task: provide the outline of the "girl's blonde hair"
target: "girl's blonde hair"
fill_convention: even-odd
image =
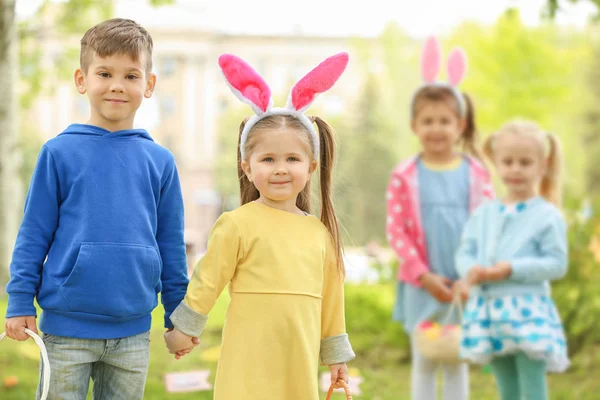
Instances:
[[[325,121],[318,117],[309,117],[309,119],[317,125],[320,145],[319,176],[321,204],[321,220],[328,230],[333,240],[336,252],[337,266],[341,275],[346,274],[342,258],[343,253],[339,225],[333,205],[332,196],[332,175],[336,154],[336,144],[333,130]],[[258,199],[260,194],[252,182],[248,179],[241,166],[241,161],[248,161],[252,151],[256,144],[258,135],[251,132],[258,131],[285,129],[300,131],[305,133],[303,138],[307,143],[307,147],[312,161],[314,148],[311,137],[305,126],[296,118],[288,115],[272,115],[262,119],[253,126],[245,145],[245,154],[246,160],[242,160],[241,155],[240,140],[246,121],[240,123],[237,155],[241,203],[243,205]],[[297,207],[310,214],[311,204],[310,180],[299,194],[296,203]]]
[[[459,119],[465,119],[466,124],[458,142],[464,152],[469,154],[481,161],[483,157],[479,148],[477,127],[475,121],[475,110],[470,96],[466,93],[461,93],[464,99],[466,108],[464,116],[462,115],[459,103],[451,88],[443,86],[438,86],[429,85],[424,86],[415,93],[411,111],[411,120],[415,119],[420,111],[427,102],[443,102],[450,105]]]
[[[493,163],[494,161],[494,154],[495,142],[501,135],[510,134],[533,138],[540,145],[544,160],[548,163],[545,175],[542,177],[539,188],[541,196],[555,205],[560,206],[562,201],[561,196],[562,187],[561,180],[562,152],[559,139],[556,135],[543,131],[537,123],[525,120],[513,120],[502,126],[499,131],[489,136],[484,142],[483,151],[486,157]]]

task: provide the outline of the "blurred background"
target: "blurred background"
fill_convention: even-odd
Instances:
[[[134,126],[148,129],[155,140],[175,154],[184,192],[189,268],[203,255],[209,230],[220,213],[238,207],[236,152],[239,122],[251,111],[232,95],[219,71],[216,58],[225,51],[243,57],[263,76],[273,90],[276,105],[283,105],[293,84],[326,57],[343,50],[351,54],[349,68],[332,90],[316,100],[309,113],[321,116],[337,129],[340,156],[336,171],[335,199],[346,245],[348,329],[358,356],[351,374],[360,378],[361,399],[408,399],[409,352],[402,328],[391,321],[396,262],[385,241],[385,190],[393,166],[419,149],[409,127],[409,103],[413,92],[420,84],[420,50],[426,36],[437,35],[445,57],[454,46],[461,46],[469,56],[468,74],[461,88],[472,96],[481,138],[497,130],[504,121],[516,117],[531,118],[561,138],[565,155],[564,165],[565,213],[569,222],[570,270],[567,277],[554,285],[553,292],[566,327],[574,364],[569,373],[550,377],[552,399],[600,399],[600,384],[591,376],[600,366],[600,217],[593,212],[600,203],[600,43],[599,0],[444,0],[347,2],[339,0],[307,0],[295,3],[271,0],[170,0],[0,0],[0,315],[4,315],[9,262],[29,181],[41,145],[62,131],[69,123],[86,122],[90,113],[87,98],[76,93],[72,76],[79,63],[79,39],[90,26],[112,17],[132,18],[150,31],[154,41],[153,67],[158,79],[154,96],[141,105]],[[228,296],[224,294],[213,314],[199,350],[180,361],[171,360],[162,345],[161,308],[155,311],[152,361],[145,398],[210,399],[213,393],[166,394],[163,373],[203,369],[214,371]],[[38,351],[33,342],[21,343],[6,340],[0,343],[0,399],[32,399],[37,381]],[[496,399],[495,386],[488,369],[473,368],[472,399]]]

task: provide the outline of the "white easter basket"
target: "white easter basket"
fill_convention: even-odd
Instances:
[[[425,330],[417,327],[414,334],[414,339],[419,352],[425,357],[433,361],[446,364],[458,364],[464,362],[459,356],[461,337],[461,333],[460,329],[453,329],[449,330],[445,329],[452,314],[455,311],[459,313],[459,320],[462,321],[463,310],[460,298],[455,298],[441,325],[440,334],[435,337],[428,336]]]
[[[35,333],[29,329],[25,329],[25,333],[31,336],[40,349],[41,353],[43,370],[42,385],[42,393],[41,400],[46,400],[48,396],[50,381],[51,371],[46,348],[41,338]],[[0,341],[6,337],[6,333],[2,333],[0,336]]]

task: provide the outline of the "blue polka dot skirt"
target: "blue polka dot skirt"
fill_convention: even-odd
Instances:
[[[462,338],[460,352],[461,358],[477,364],[488,364],[493,357],[523,352],[531,359],[545,360],[548,372],[564,372],[570,364],[567,354],[567,346],[563,327],[555,306],[551,298],[547,296],[531,295],[510,296],[491,298],[478,295],[469,299],[464,312],[462,327]]]

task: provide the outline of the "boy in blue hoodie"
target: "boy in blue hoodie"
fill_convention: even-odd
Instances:
[[[50,361],[51,377],[49,399],[80,400],[86,399],[90,378],[94,381],[93,399],[142,399],[149,361],[149,334],[152,310],[156,307],[159,292],[165,311],[165,327],[172,328],[169,315],[184,298],[188,282],[184,238],[184,215],[181,189],[173,154],[154,142],[146,130],[133,128],[134,117],[143,99],[152,96],[157,77],[151,72],[153,42],[148,32],[132,20],[112,19],[95,26],[86,32],[81,41],[80,67],[74,75],[77,91],[88,96],[91,112],[88,124],[73,124],[42,147],[30,186],[10,268],[11,279],[7,286],[9,298],[5,324],[8,337],[25,341],[24,327],[36,332],[35,297],[42,310],[40,324]]]

